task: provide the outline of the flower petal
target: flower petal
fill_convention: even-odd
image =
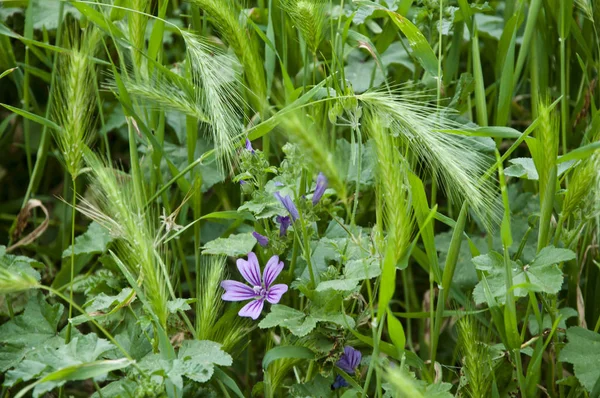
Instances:
[[[255,320],[259,317],[262,311],[264,304],[264,299],[258,299],[250,302],[245,305],[238,313],[239,316],[245,317],[249,317]]]
[[[268,292],[266,298],[269,303],[273,304],[277,304],[280,300],[283,294],[288,291],[288,286],[284,284],[278,284],[271,286],[268,290]]]
[[[247,282],[254,286],[262,286],[261,279],[260,269],[257,257],[254,253],[250,252],[248,255],[248,261],[242,259],[238,259],[236,263],[239,271],[244,278]]]
[[[221,287],[226,290],[222,297],[223,301],[242,301],[252,299],[256,297],[256,294],[254,290],[248,286],[240,282],[232,280],[225,280],[221,282]]]
[[[269,259],[264,269],[263,275],[264,287],[268,289],[274,280],[275,280],[282,270],[284,266],[283,262],[279,262],[279,256],[275,255]]]
[[[353,374],[360,363],[362,356],[361,352],[357,350],[350,346],[346,346],[344,349],[344,353],[340,358],[340,359],[336,364],[339,368],[343,370],[349,374]]]
[[[328,185],[328,181],[324,174],[320,172],[317,178],[317,179],[315,191],[314,190],[312,201],[314,207],[319,201],[323,195]]]

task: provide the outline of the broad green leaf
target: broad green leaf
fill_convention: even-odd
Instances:
[[[271,312],[259,323],[259,327],[262,329],[280,326],[288,329],[295,335],[299,337],[305,336],[309,333],[316,327],[317,321],[312,316],[298,310],[279,304],[271,306]]]
[[[320,282],[316,289],[316,291],[334,290],[344,292],[353,291],[358,285],[358,279],[336,279],[332,280]]]
[[[85,308],[88,314],[83,314],[70,319],[71,324],[78,325],[86,322],[90,320],[90,318],[98,318],[116,313],[119,309],[131,304],[135,299],[134,291],[130,288],[125,288],[117,295],[111,296],[101,293],[94,297],[90,302],[86,303]]]
[[[177,298],[178,299],[168,301],[167,304],[168,311],[171,313],[175,313],[178,311],[184,311],[191,310],[191,308],[189,304],[190,300],[194,300],[193,299],[189,299]]]
[[[306,347],[298,346],[278,346],[271,349],[266,353],[263,359],[262,365],[263,369],[267,369],[270,364],[274,361],[285,358],[304,359],[314,359],[315,355],[313,351]]]
[[[77,276],[85,266],[92,260],[95,255],[105,253],[109,244],[113,239],[108,231],[97,223],[92,221],[85,233],[76,237],[74,246],[73,244],[63,252],[62,257],[66,258],[70,257],[73,252],[75,256],[74,273]],[[71,272],[71,262],[66,260],[64,265],[56,276],[52,284],[53,288],[59,288],[69,283]]]
[[[590,393],[600,378],[600,366],[598,366],[598,360],[600,357],[600,334],[580,327],[572,327],[567,330],[567,338],[568,342],[560,352],[559,360],[573,364],[574,366],[575,375],[578,379],[583,387]]]
[[[368,259],[360,260],[349,260],[345,265],[344,272],[346,279],[353,279],[360,280],[369,279],[377,277],[381,274],[381,269],[377,261],[373,257]]]
[[[178,352],[177,358],[173,359],[166,359],[162,358],[157,354],[151,354],[145,357],[140,363],[140,368],[148,374],[161,377],[165,380],[169,380],[174,385],[180,389],[183,388],[183,377],[193,380],[200,383],[205,383],[213,376],[215,365],[226,366],[231,366],[232,362],[232,357],[221,349],[220,344],[207,340],[185,340]]]
[[[256,240],[251,233],[243,233],[239,234],[231,235],[227,238],[219,238],[205,244],[203,250],[203,254],[209,254],[233,256],[239,256],[246,255],[252,250],[256,243]]]
[[[113,239],[108,231],[97,223],[96,222],[92,222],[85,233],[76,237],[75,244],[66,249],[65,250],[62,255],[63,258],[70,256],[73,251],[75,255],[88,254],[95,254],[104,253],[106,250],[108,245]]]
[[[571,260],[576,257],[575,253],[567,249],[561,249],[550,246],[541,250],[531,263],[522,266],[511,260],[513,285],[523,285],[514,289],[514,297],[524,297],[529,291],[555,294],[559,292],[562,285],[563,277],[562,271],[558,268],[558,263]],[[500,304],[504,303],[506,294],[506,275],[503,256],[495,251],[474,258],[473,262],[478,270],[484,272],[492,295]],[[482,282],[479,282],[472,293],[477,304],[487,302]]]
[[[19,382],[40,378],[37,382],[30,386],[25,390],[21,391],[20,395],[34,386],[33,396],[36,397],[64,384],[70,380],[82,380],[106,375],[110,371],[128,366],[133,362],[125,358],[105,361],[98,359],[116,347],[107,340],[98,338],[97,334],[75,336],[68,344],[64,344],[56,348],[45,346],[28,355],[28,359],[22,362],[13,369],[7,372],[5,385],[12,386]]]
[[[5,246],[0,246],[0,294],[16,293],[37,287],[41,277],[39,273],[32,266],[43,269],[43,265],[37,261],[24,256],[18,256],[7,254]]]
[[[37,295],[31,298],[25,308],[24,313],[7,322],[0,326],[0,372],[4,372],[8,369],[15,366],[29,353],[41,350],[47,342],[58,335],[57,331],[57,327],[63,313],[64,307],[58,303],[53,305],[47,304],[42,293],[38,293]]]
[[[326,398],[331,397],[333,393],[331,387],[333,380],[331,376],[327,378],[323,377],[321,374],[317,374],[313,379],[308,382],[300,384],[295,384],[291,387],[290,392],[291,397],[298,398],[317,397],[322,398]]]

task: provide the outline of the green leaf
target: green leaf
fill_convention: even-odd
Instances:
[[[70,257],[73,251],[75,255],[74,274],[78,275],[83,268],[90,262],[95,255],[105,253],[109,244],[113,239],[108,231],[97,223],[92,221],[85,233],[75,238],[75,245],[72,245],[63,252],[62,257],[66,258]],[[59,288],[69,283],[71,272],[71,262],[67,261],[56,276],[51,287]]]
[[[30,355],[14,369],[7,372],[5,385],[12,386],[19,382],[40,378],[37,382],[20,392],[18,396],[22,396],[29,389],[34,388],[32,396],[37,397],[44,393],[62,385],[71,380],[83,380],[106,375],[110,371],[123,368],[128,366],[133,362],[124,358],[113,360],[97,360],[102,356],[116,347],[107,340],[98,338],[94,333],[74,337],[69,344],[64,344],[56,348],[46,346],[37,350]]]
[[[559,292],[562,285],[563,275],[557,264],[561,262],[572,260],[576,257],[575,253],[567,249],[561,249],[550,246],[541,250],[531,263],[523,266],[511,260],[511,265],[513,272],[513,285],[523,285],[514,289],[514,297],[524,297],[529,291],[555,294]],[[506,292],[504,259],[502,255],[496,252],[490,253],[473,258],[473,262],[478,270],[485,272],[488,285],[494,298],[501,304],[505,301]],[[483,284],[479,282],[472,293],[477,304],[487,302],[485,295]]]
[[[313,330],[316,326],[317,320],[301,311],[282,305],[278,304],[271,307],[271,312],[259,323],[259,327],[263,329],[278,326],[284,327],[290,330],[295,335],[299,337],[305,336]]]
[[[360,280],[369,279],[377,277],[381,274],[381,269],[377,261],[373,257],[368,259],[360,260],[351,260],[346,263],[344,269],[344,274],[347,279],[353,279]]]
[[[167,308],[170,313],[175,313],[178,311],[184,311],[191,310],[191,305],[190,307],[189,302],[194,299],[190,299],[176,298],[178,299],[168,301],[167,304]]]
[[[295,398],[309,398],[313,397],[326,398],[331,397],[333,393],[331,390],[331,386],[334,380],[330,377],[326,378],[321,375],[322,374],[317,374],[313,379],[308,382],[300,384],[295,384],[291,387],[290,391],[290,395]]]
[[[240,256],[248,254],[252,250],[256,243],[256,239],[252,235],[252,233],[244,233],[240,234],[231,235],[227,238],[219,238],[205,244],[202,254],[209,254],[233,256]]]
[[[43,265],[37,261],[24,256],[18,256],[7,254],[5,246],[0,246],[0,294],[14,293],[36,287],[41,279],[40,273],[32,267],[43,268]]]
[[[568,342],[560,353],[559,360],[573,364],[574,366],[575,375],[583,387],[590,393],[595,385],[600,379],[600,368],[598,365],[598,358],[600,358],[600,334],[580,327],[572,327],[567,330],[567,336]]]
[[[64,250],[62,257],[64,258],[70,256],[73,251],[75,255],[88,254],[95,254],[104,253],[106,250],[108,245],[113,239],[108,231],[97,223],[96,222],[92,222],[85,233],[76,237],[75,244]]]
[[[162,358],[157,354],[151,354],[145,357],[140,363],[140,368],[149,374],[162,377],[163,379],[168,380],[180,389],[183,388],[183,377],[193,380],[200,383],[205,383],[213,376],[215,365],[226,366],[231,366],[232,362],[232,357],[221,349],[220,344],[206,340],[185,340],[178,352],[177,358],[168,360]]]
[[[10,368],[15,366],[28,354],[37,350],[41,350],[47,342],[57,336],[57,327],[63,313],[64,307],[59,303],[52,305],[47,304],[42,294],[39,292],[36,296],[31,298],[22,314],[0,326],[0,372],[3,372]]]
[[[387,327],[389,336],[393,343],[400,352],[404,351],[406,342],[406,339],[403,327],[401,323],[393,314],[388,307],[387,314]]]
[[[1,105],[11,111],[19,115],[37,123],[59,132],[63,129],[55,123],[41,116],[35,114],[31,112],[18,108],[5,104],[0,104]]]
[[[298,346],[278,346],[269,350],[265,355],[263,359],[262,365],[263,369],[267,369],[270,364],[274,361],[284,358],[305,359],[315,359],[315,353],[306,347]]]
[[[316,289],[317,292],[328,290],[334,290],[344,292],[355,290],[358,285],[358,279],[337,279],[321,282],[320,282]]]

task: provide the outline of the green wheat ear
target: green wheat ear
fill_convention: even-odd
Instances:
[[[431,174],[440,184],[450,199],[455,203],[466,201],[490,230],[494,226],[500,212],[496,197],[497,190],[489,179],[481,179],[492,163],[491,156],[477,150],[480,145],[473,137],[460,137],[442,132],[446,130],[457,130],[466,128],[450,118],[450,110],[432,107],[425,99],[429,96],[423,93],[401,93],[398,88],[393,91],[374,91],[355,96],[371,116],[376,114],[392,136],[396,137],[414,161],[425,166],[425,171]]]
[[[223,300],[221,300],[221,292],[220,283],[225,277],[226,257],[220,256],[206,256],[201,258],[201,267],[200,274],[197,278],[197,289],[198,295],[196,305],[196,324],[197,338],[201,340],[214,340],[216,333],[215,326],[220,317],[220,314],[223,308]]]
[[[492,360],[489,349],[485,341],[482,341],[484,337],[483,330],[478,326],[474,317],[469,314],[460,318],[457,323],[458,335],[458,348],[463,366],[461,371],[467,379],[467,384],[463,387],[462,391],[466,396],[474,398],[489,396],[493,378]]]
[[[118,238],[116,251],[119,258],[127,268],[130,273],[136,277],[139,285],[144,291],[148,306],[158,318],[161,325],[165,328],[168,315],[167,301],[175,297],[169,278],[170,272],[169,267],[161,255],[160,248],[155,246],[155,231],[158,224],[157,213],[150,210],[145,210],[145,199],[137,196],[130,176],[110,167],[88,149],[84,155],[86,164],[89,168],[90,185],[93,201],[82,197],[77,208],[80,212],[98,223],[108,230],[114,237]]]
[[[95,74],[92,58],[95,54],[101,36],[97,29],[87,30],[80,34],[73,28],[65,32],[65,41],[72,51],[60,54],[58,60],[59,77],[56,94],[56,99],[53,104],[52,115],[57,124],[61,126],[63,130],[54,132],[54,137],[64,160],[65,166],[70,175],[74,178],[79,174],[82,164],[83,153],[92,140],[94,121],[93,117],[96,105],[96,98],[94,94]]]
[[[189,32],[183,31],[182,33],[187,49],[187,57],[191,70],[197,101],[201,104],[210,122],[210,128],[215,146],[219,163],[222,170],[232,170],[235,160],[235,149],[243,128],[242,124],[239,122],[245,102],[240,93],[241,77],[238,72],[240,68],[236,59],[215,46],[211,45],[201,38]]]
[[[408,180],[408,166],[406,160],[401,156],[397,138],[392,136],[383,123],[378,113],[367,110],[365,114],[365,122],[366,130],[375,144],[378,171],[377,175],[378,189],[383,199],[383,210],[384,222],[388,235],[388,241],[394,248],[396,262],[404,256],[406,250],[409,246],[414,222],[412,210],[410,184]]]
[[[252,100],[258,110],[262,110],[266,106],[263,101],[267,97],[265,77],[263,71],[263,65],[257,43],[252,34],[252,28],[244,25],[239,20],[237,14],[237,6],[233,0],[192,0],[192,2],[205,12],[212,20],[217,29],[218,29],[226,42],[230,45],[243,67],[246,78],[247,84],[253,94]]]
[[[326,14],[325,10],[326,0],[281,0],[281,8],[286,11],[302,35],[310,50],[314,55],[323,38],[325,30]]]
[[[140,75],[123,80],[130,95],[143,99],[149,105],[156,108],[168,108],[192,117],[205,124],[210,132],[216,150],[218,165],[223,172],[229,171],[234,167],[236,146],[243,131],[243,126],[240,120],[245,102],[240,94],[241,82],[237,60],[205,40],[187,31],[180,31],[186,43],[186,57],[191,73],[191,81],[166,68],[157,68],[153,76]],[[115,82],[108,83],[108,88],[115,88]]]

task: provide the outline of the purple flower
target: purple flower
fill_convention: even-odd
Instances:
[[[269,239],[265,236],[255,231],[251,233],[262,247],[266,247],[268,245],[269,241]]]
[[[336,389],[349,386],[348,382],[340,375],[338,374],[335,379],[333,384],[332,384],[331,388],[335,390]]]
[[[361,352],[357,350],[350,346],[346,346],[344,349],[344,352],[336,364],[339,368],[343,370],[349,374],[353,374],[360,363],[362,356]]]
[[[291,224],[291,220],[289,216],[278,216],[277,215],[276,220],[280,225],[280,237],[284,236],[286,234],[287,230]]]
[[[247,183],[245,182],[247,181],[241,180],[239,181],[240,185],[244,185]]]
[[[313,206],[315,206],[319,201],[323,195],[328,185],[328,181],[324,174],[320,172],[318,175],[316,185],[315,191],[314,191],[312,199]]]
[[[336,366],[345,372],[351,375],[355,373],[356,369],[359,365],[362,358],[361,352],[349,346],[344,347],[344,352],[336,364]],[[349,385],[345,379],[341,375],[337,375],[332,386],[335,389]]]
[[[285,185],[281,182],[278,181],[273,184],[275,185],[273,186],[280,187]]]
[[[290,197],[286,195],[285,197],[282,197],[279,191],[274,193],[275,196],[281,203],[288,212],[290,215],[292,219],[292,221],[296,221],[299,217],[299,214],[297,209],[294,203]]]
[[[232,280],[225,280],[221,282],[221,287],[226,290],[221,299],[228,301],[240,301],[251,300],[238,312],[238,316],[249,317],[255,320],[260,316],[263,308],[265,299],[272,304],[277,304],[280,300],[283,294],[288,290],[288,286],[284,284],[271,285],[282,270],[284,266],[277,255],[271,257],[265,267],[261,278],[260,268],[257,257],[251,251],[248,255],[248,260],[240,259],[237,260],[237,267],[243,277],[251,286]]]
[[[251,143],[249,139],[246,139],[245,144],[245,146],[246,150],[247,150],[253,154],[255,154],[255,150],[253,148]]]

